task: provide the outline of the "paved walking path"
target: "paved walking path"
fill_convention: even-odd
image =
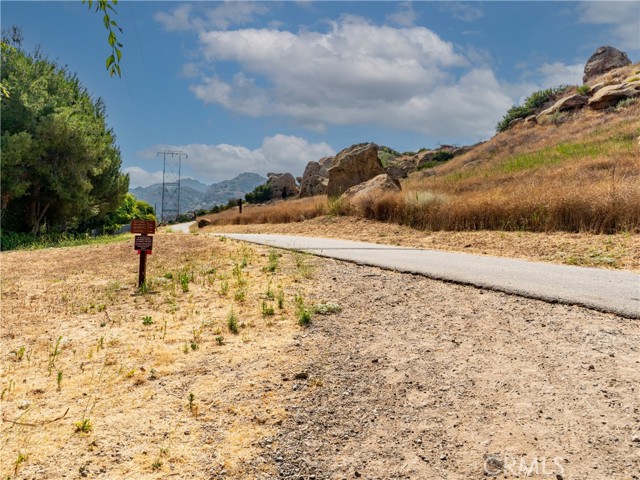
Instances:
[[[320,256],[327,257],[404,272],[423,275],[431,278],[479,287],[547,301],[578,305],[630,318],[640,319],[640,275],[630,272],[542,263],[488,256],[400,247],[335,239],[264,234],[219,234],[231,238],[281,248],[308,252]]]

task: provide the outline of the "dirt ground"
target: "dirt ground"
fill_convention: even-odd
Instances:
[[[578,234],[558,232],[547,233],[486,231],[460,232],[437,231],[431,232],[419,231],[402,225],[382,223],[356,217],[323,216],[303,222],[282,224],[225,225],[206,227],[200,231],[228,233],[273,233],[340,238],[386,244],[454,251],[526,259],[530,260],[591,267],[621,269],[640,271],[640,235],[631,233],[610,235]]]
[[[337,261],[288,253],[200,235],[157,234],[150,262],[150,293],[134,294],[138,260],[129,243],[1,254],[2,274],[0,474],[5,478],[181,478],[285,479],[404,478],[481,479],[493,474],[501,478],[627,479],[640,477],[640,323],[572,306],[556,305]],[[299,326],[299,304],[305,307],[338,305],[333,314],[314,313],[310,327]],[[239,320],[239,334],[230,333],[227,322],[232,308]],[[82,420],[90,422],[83,433]]]

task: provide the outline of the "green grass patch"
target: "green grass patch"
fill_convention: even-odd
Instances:
[[[507,173],[513,173],[543,167],[557,165],[567,161],[601,156],[612,157],[616,154],[634,152],[634,139],[633,135],[620,134],[612,137],[591,142],[575,143],[564,143],[532,152],[521,153],[508,156],[500,163],[485,167],[455,171],[443,177],[444,181],[453,183],[477,176],[489,177],[494,174]]]
[[[48,248],[70,247],[84,245],[108,244],[123,241],[130,238],[130,234],[114,235],[104,235],[93,237],[88,234],[74,234],[68,233],[52,234],[45,234],[38,236],[32,234],[3,231],[0,240],[0,251],[19,250],[34,250]]]

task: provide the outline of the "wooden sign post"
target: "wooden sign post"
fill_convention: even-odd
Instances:
[[[139,271],[138,288],[140,288],[146,283],[146,255],[152,253],[153,237],[148,234],[154,234],[156,225],[155,221],[139,220],[131,220],[131,233],[137,234],[134,240],[134,250],[137,250],[140,257]]]

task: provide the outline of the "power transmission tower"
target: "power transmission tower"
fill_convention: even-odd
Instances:
[[[188,158],[188,155],[182,152],[165,151],[163,152],[158,152],[157,156],[163,155],[163,181],[162,194],[161,217],[161,222],[168,220],[172,220],[179,216],[180,212],[180,174],[182,157]]]

